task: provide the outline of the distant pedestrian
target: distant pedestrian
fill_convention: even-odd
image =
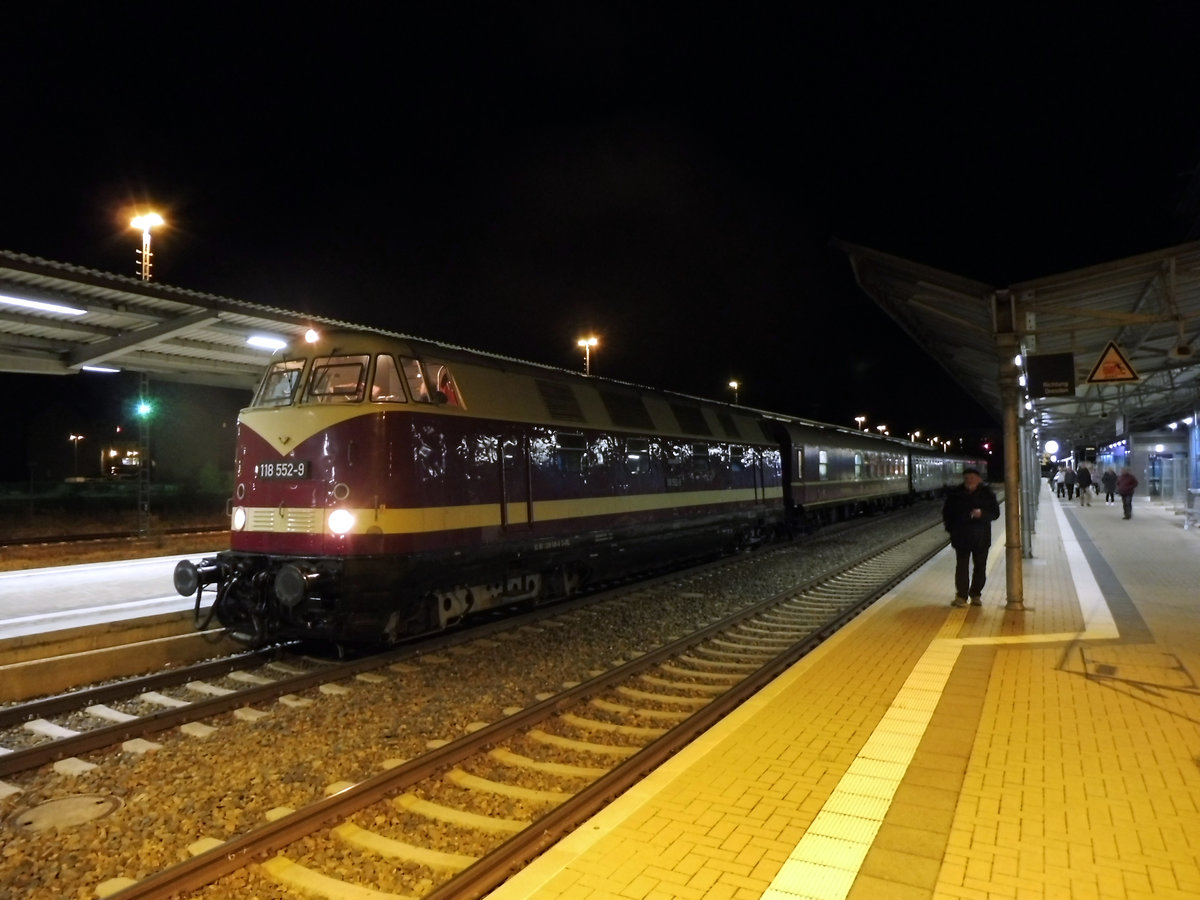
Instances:
[[[955,598],[951,605],[957,607],[967,606],[969,596],[971,605],[982,605],[981,594],[986,582],[987,557],[991,542],[991,522],[1000,517],[997,497],[983,481],[978,469],[969,466],[963,472],[963,484],[949,491],[943,505],[943,518],[945,529],[950,533],[950,542],[956,553]]]
[[[1081,465],[1077,474],[1077,480],[1078,494],[1081,506],[1086,506],[1090,507],[1091,503],[1092,483],[1092,477],[1090,469],[1087,465]]]
[[[1115,501],[1115,493],[1118,476],[1111,467],[1106,469],[1101,478],[1104,488],[1106,505],[1113,505]]]
[[[1060,498],[1065,497],[1065,476],[1063,468],[1059,467],[1056,472],[1054,478],[1054,483],[1056,487],[1057,495]]]
[[[1132,515],[1132,500],[1134,492],[1139,483],[1128,467],[1124,467],[1116,482],[1116,491],[1121,497],[1123,508],[1123,519],[1130,519]]]
[[[1066,488],[1066,499],[1070,500],[1074,500],[1074,495],[1077,477],[1077,473],[1072,467],[1068,465],[1065,470],[1064,475],[1064,480]]]

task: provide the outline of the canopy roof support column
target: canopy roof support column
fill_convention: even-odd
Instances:
[[[1023,611],[1023,546],[1021,528],[1021,515],[1022,511],[1020,473],[1021,441],[1018,408],[1022,398],[1018,382],[1019,369],[1015,361],[1021,350],[1015,325],[1016,319],[1015,300],[1007,290],[995,292],[993,304],[994,322],[999,360],[997,375],[1002,401],[1003,435],[1005,467],[1006,610]]]

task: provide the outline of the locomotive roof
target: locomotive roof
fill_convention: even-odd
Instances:
[[[675,435],[687,439],[762,442],[771,440],[771,431],[783,425],[795,436],[804,431],[816,430],[839,435],[839,444],[852,447],[877,448],[903,444],[919,452],[934,453],[929,447],[899,438],[872,434],[851,428],[558,368],[542,364],[391,333],[365,330],[336,330],[321,334],[313,344],[300,338],[274,354],[275,361],[302,356],[384,353],[418,358],[427,364],[449,365],[464,400],[464,408],[445,406],[432,407],[445,414],[543,423],[561,427],[596,428]]]

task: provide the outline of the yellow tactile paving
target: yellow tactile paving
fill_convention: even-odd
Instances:
[[[1004,610],[1003,533],[996,534],[983,608],[950,609],[952,556],[945,552],[822,648],[792,669],[694,745],[491,895],[495,898],[851,898],[1200,898],[1200,729],[1200,636],[1200,536],[1167,511],[1140,503],[1127,523],[1116,506],[1071,507],[1043,494],[1032,559],[1024,560],[1026,613]]]

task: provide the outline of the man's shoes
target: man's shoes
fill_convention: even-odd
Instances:
[[[953,607],[959,607],[959,608],[967,606],[967,598],[960,596],[956,596],[950,605]]]
[[[970,604],[973,606],[982,606],[981,596],[977,594],[970,596]]]

